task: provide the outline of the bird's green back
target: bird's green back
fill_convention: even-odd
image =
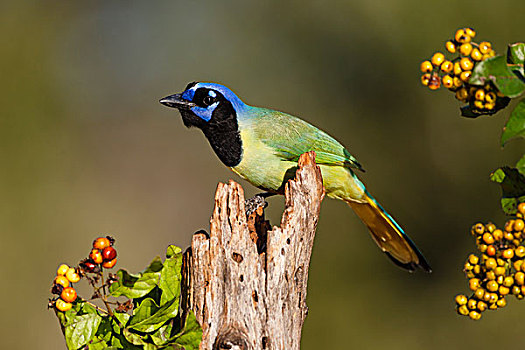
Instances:
[[[274,151],[276,156],[288,161],[297,162],[301,154],[310,151],[316,151],[316,163],[326,165],[339,166],[363,170],[358,161],[336,140],[326,133],[312,125],[296,117],[281,112],[268,109],[253,107],[251,122],[251,127],[259,140],[270,147]]]

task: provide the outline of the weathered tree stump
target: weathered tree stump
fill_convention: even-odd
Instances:
[[[299,349],[302,326],[308,311],[306,303],[308,270],[321,203],[324,193],[320,169],[315,164],[315,153],[309,152],[300,157],[295,179],[288,182],[285,188],[285,208],[280,227],[275,227],[271,230],[261,207],[246,219],[244,193],[240,185],[232,181],[227,184],[219,184],[215,196],[215,206],[211,220],[210,234],[200,231],[193,236],[191,248],[186,251],[184,258],[184,283],[183,302],[186,308],[193,310],[203,329],[202,349]]]

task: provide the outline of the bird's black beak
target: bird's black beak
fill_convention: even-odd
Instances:
[[[190,101],[188,101],[182,98],[182,94],[175,94],[163,98],[159,100],[160,103],[164,105],[172,108],[183,109],[189,109],[195,106],[196,106],[196,104]]]

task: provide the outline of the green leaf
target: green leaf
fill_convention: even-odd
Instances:
[[[516,43],[514,44],[510,44],[508,48],[507,55],[507,62],[509,65],[511,70],[519,77],[525,82],[524,74],[525,74],[524,70],[525,56],[525,43]]]
[[[66,315],[67,323],[64,328],[66,343],[69,349],[77,349],[86,345],[93,337],[95,335],[102,320],[102,317],[96,313],[90,313],[79,316],[75,314]]]
[[[501,138],[501,142],[503,146],[510,139],[516,137],[525,137],[525,99],[522,99],[514,109],[511,114],[505,126]]]
[[[170,339],[170,335],[172,330],[172,322],[168,322],[170,323],[164,325],[158,329],[155,333],[151,334],[151,338],[154,344],[158,346],[162,346],[167,344],[165,343]]]
[[[509,45],[507,55],[508,63],[513,64],[523,64],[525,60],[525,43],[515,43]]]
[[[512,215],[516,213],[517,209],[517,205],[521,202],[525,201],[525,176],[519,172],[516,168],[503,167],[496,170],[490,177],[491,181],[495,182],[500,184],[502,191],[502,196],[501,203],[503,211],[507,214]]]
[[[523,155],[521,159],[520,159],[516,165],[516,169],[523,175],[525,175],[525,155]]]
[[[169,320],[177,316],[179,302],[178,298],[159,307],[153,299],[148,298],[143,301],[135,311],[133,316],[128,323],[127,329],[142,332],[154,332]]]
[[[178,346],[183,348],[186,350],[199,350],[199,345],[202,339],[202,329],[198,323],[194,314],[191,310],[187,315],[184,325],[183,329],[179,333],[175,335],[170,339],[169,344]]]
[[[469,80],[469,84],[476,85],[484,85],[489,81],[493,82],[500,92],[504,94],[505,96],[513,98],[519,96],[525,89],[525,83],[515,74],[511,70],[507,64],[504,56],[496,56],[477,63],[476,64],[471,77]]]
[[[125,296],[131,299],[143,297],[156,287],[159,282],[163,265],[159,257],[156,257],[147,269],[142,274],[134,275],[129,273],[125,270],[121,269],[117,273],[118,280],[110,286],[110,291],[111,295],[116,297],[121,296]]]
[[[178,299],[180,295],[181,270],[182,264],[182,252],[180,248],[171,245],[168,248],[166,256],[167,257],[164,263],[164,267],[161,272],[161,277],[159,282],[159,286],[162,291],[160,302],[160,306],[174,299]]]

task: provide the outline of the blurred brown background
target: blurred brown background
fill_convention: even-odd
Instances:
[[[120,267],[139,272],[157,253],[164,256],[166,245],[173,243],[186,248],[194,231],[208,227],[216,182],[239,178],[222,166],[199,131],[184,129],[178,112],[159,105],[158,98],[180,91],[192,80],[224,82],[247,102],[296,114],[329,132],[345,144],[367,169],[362,180],[412,237],[433,265],[434,274],[408,274],[394,266],[380,253],[355,215],[343,203],[326,199],[324,203],[311,265],[308,301],[310,312],[303,331],[303,349],[406,349],[479,348],[515,346],[525,339],[522,324],[525,303],[511,299],[506,309],[486,313],[479,323],[455,315],[453,296],[468,289],[460,267],[474,244],[467,232],[476,219],[503,224],[504,217],[499,208],[499,188],[489,183],[488,174],[498,166],[515,163],[525,148],[524,141],[511,142],[503,151],[499,145],[499,135],[508,111],[476,120],[461,118],[453,95],[444,91],[432,92],[420,86],[418,64],[442,46],[459,26],[473,26],[481,39],[490,39],[499,53],[505,52],[506,43],[525,40],[524,0],[441,2],[360,0],[356,1],[110,1],[7,1],[0,3],[0,77],[0,149],[1,309],[2,349],[59,349],[65,347],[55,316],[46,306],[50,285],[59,262],[75,263],[88,253],[92,239],[102,232],[116,236]],[[270,199],[271,223],[278,224],[283,197]],[[257,191],[241,181],[249,196]]]

